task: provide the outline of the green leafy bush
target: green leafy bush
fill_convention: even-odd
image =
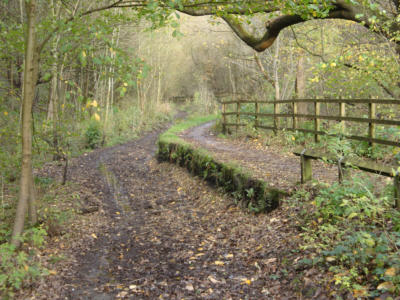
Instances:
[[[301,249],[314,252],[313,263],[318,263],[323,269],[327,269],[333,275],[334,281],[340,288],[351,292],[354,297],[369,297],[378,296],[385,292],[396,294],[400,293],[400,212],[392,208],[393,198],[385,195],[377,197],[370,192],[371,188],[365,180],[357,179],[352,181],[345,181],[342,185],[338,184],[322,188],[314,199],[299,205],[304,208],[299,218],[303,231],[301,235],[304,242]]]
[[[51,237],[62,235],[65,233],[68,221],[72,218],[72,211],[70,210],[61,209],[55,206],[49,206],[44,208],[44,209],[40,211],[40,217],[42,225],[45,229],[50,238]]]
[[[44,238],[46,234],[45,230],[41,228],[33,228],[26,231],[21,239],[23,243],[24,247],[19,250],[9,243],[4,243],[0,245],[0,295],[2,299],[14,298],[13,297],[16,291],[31,284],[39,277],[48,274],[47,270],[43,268],[37,260],[36,254],[38,249],[44,245]]]
[[[99,147],[101,143],[102,139],[102,133],[100,127],[100,123],[96,121],[92,121],[87,128],[85,134],[87,148],[88,146],[90,149],[94,149]]]

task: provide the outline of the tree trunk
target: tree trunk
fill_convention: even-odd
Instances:
[[[61,156],[59,146],[58,122],[58,107],[59,103],[58,98],[58,66],[57,68],[58,62],[57,47],[59,38],[53,43],[52,55],[54,60],[51,68],[51,72],[52,78],[50,84],[50,91],[49,108],[48,115],[52,121],[52,134],[53,152],[54,150],[53,157],[53,161],[61,160]]]
[[[229,78],[231,83],[232,95],[233,93],[234,97],[236,97],[237,89],[236,91],[236,86],[232,70],[231,64],[229,61],[228,65],[229,73]],[[210,77],[207,77],[207,81],[209,78]]]
[[[296,97],[298,99],[304,99],[306,95],[306,78],[304,62],[304,54],[300,53],[297,66],[296,83],[295,81]],[[298,113],[301,114],[307,114],[308,110],[307,107],[307,103],[298,103]]]
[[[59,102],[58,99],[58,64],[59,58],[58,51],[58,47],[61,37],[58,33],[52,44],[52,48],[51,53],[53,60],[51,68],[50,96],[49,103],[49,109],[48,114],[52,120],[52,131],[53,155],[53,161],[57,161],[61,159],[62,156],[60,152],[59,142],[58,109]],[[52,15],[54,19],[57,19],[61,7],[57,5],[54,0],[52,2]]]
[[[281,39],[277,38],[276,42],[274,58],[273,66],[274,76],[274,81],[275,95],[275,99],[276,101],[280,100],[281,96],[280,92],[279,75],[278,71],[279,67],[279,60],[280,44],[280,40]],[[279,111],[279,105],[277,105],[278,107],[278,113]]]
[[[32,170],[31,168],[30,184],[29,189],[30,195],[29,193],[28,206],[29,224],[32,226],[36,224],[38,221],[37,217],[36,200],[36,192],[34,183],[34,179]]]
[[[157,73],[158,78],[157,89],[156,104],[157,106],[161,103],[161,99],[162,81],[162,74],[161,49],[161,42],[158,47],[158,59],[157,64],[158,62]]]
[[[36,11],[36,0],[25,1],[28,22],[25,52],[24,87],[22,109],[22,160],[20,186],[20,191],[12,237],[12,243],[16,246],[20,245],[20,237],[23,231],[25,218],[28,206],[29,206],[31,224],[36,222],[36,211],[34,201],[34,186],[32,170],[32,107],[36,86],[38,70],[38,55],[36,47],[35,25]]]
[[[21,0],[19,1],[20,11],[20,21],[22,26],[24,26],[24,7],[23,0]],[[23,70],[19,75],[20,80],[19,81],[21,89],[21,98],[23,98],[24,92],[24,79],[25,75]],[[22,102],[24,101],[21,101],[19,124],[21,127],[22,125]],[[25,55],[22,60],[22,65],[25,69]]]

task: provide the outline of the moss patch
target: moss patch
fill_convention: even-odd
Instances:
[[[158,151],[157,156],[160,161],[168,161],[187,168],[192,174],[201,177],[212,185],[223,189],[223,191],[233,196],[237,204],[254,212],[267,212],[271,211],[279,206],[279,198],[285,193],[277,189],[270,188],[266,182],[253,178],[244,170],[237,165],[224,163],[220,162],[215,159],[205,150],[201,148],[195,149],[193,146],[177,136],[178,133],[190,128],[212,120],[217,118],[213,115],[205,117],[193,117],[188,120],[174,126],[160,136],[158,143]]]

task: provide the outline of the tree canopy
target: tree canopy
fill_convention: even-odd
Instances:
[[[238,36],[251,47],[258,51],[262,51],[270,47],[275,39],[284,28],[313,19],[341,19],[355,22],[381,35],[394,44],[397,53],[400,54],[400,31],[399,0],[388,1],[378,0],[302,0],[298,1],[294,0],[287,1],[273,0],[261,1],[257,0],[249,1],[222,1],[218,0],[206,1],[185,0],[167,1],[127,1],[121,0],[110,4],[110,7],[134,7],[142,14],[151,15],[152,20],[162,22],[167,15],[166,9],[175,9],[193,16],[213,15],[221,17],[227,22]],[[256,14],[260,21],[254,22],[253,18]]]

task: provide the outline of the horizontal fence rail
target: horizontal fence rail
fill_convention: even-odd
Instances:
[[[400,120],[385,119],[376,113],[376,105],[400,105],[400,100],[388,99],[306,99],[280,100],[276,101],[258,100],[236,99],[222,102],[222,123],[223,131],[226,132],[226,127],[236,127],[236,131],[243,126],[247,126],[247,124],[241,122],[241,116],[254,117],[254,127],[264,129],[276,131],[281,130],[296,131],[313,134],[316,142],[320,141],[320,136],[324,135],[331,136],[338,136],[335,134],[331,134],[325,131],[321,130],[321,124],[320,120],[325,120],[343,122],[353,122],[361,124],[368,124],[368,136],[350,135],[343,136],[348,139],[368,142],[370,145],[379,144],[391,146],[400,147],[400,141],[376,138],[376,125],[391,126],[400,126]],[[368,104],[368,117],[360,117],[346,116],[346,109],[348,105]],[[337,104],[339,113],[336,115],[321,114],[321,103],[330,104]],[[298,103],[314,104],[314,113],[298,113]],[[299,119],[303,119],[314,120],[314,129],[299,128]],[[274,105],[273,113],[261,113],[260,109],[262,105]],[[246,104],[254,104],[254,112],[245,111],[241,111],[241,107]],[[289,104],[291,109],[290,113],[281,113],[280,108],[281,104]],[[292,120],[292,126],[282,126],[278,120],[288,118]],[[260,122],[265,119],[273,121],[273,126],[268,126]],[[236,116],[235,122],[227,121],[227,116]],[[227,107],[235,103],[234,111],[227,111]],[[399,113],[400,109],[396,109]]]
[[[279,104],[302,103],[330,103],[361,104],[367,104],[371,103],[380,104],[400,104],[400,100],[390,99],[384,100],[386,99],[304,99],[282,100],[275,101],[271,100],[248,100],[236,99],[238,100],[222,101],[221,104],[233,104],[239,102],[243,104],[249,103],[270,104]]]

